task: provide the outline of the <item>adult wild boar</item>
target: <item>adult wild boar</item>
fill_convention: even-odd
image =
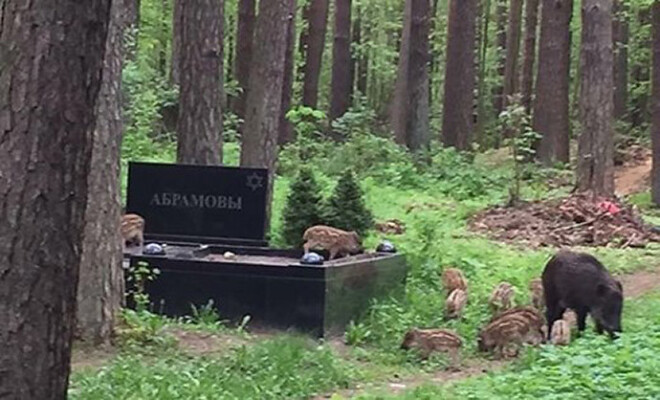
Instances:
[[[553,323],[561,318],[567,308],[573,310],[577,316],[578,332],[584,331],[587,313],[595,320],[597,333],[606,331],[613,339],[616,332],[621,332],[621,318],[623,302],[623,289],[621,283],[612,277],[603,265],[594,257],[588,254],[568,251],[559,251],[547,264],[542,275],[542,279],[546,309],[546,316],[548,327],[548,340],[551,340]]]

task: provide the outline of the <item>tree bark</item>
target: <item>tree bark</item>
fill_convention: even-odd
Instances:
[[[534,103],[533,128],[542,138],[536,147],[539,160],[546,166],[550,166],[557,162],[569,162],[569,138],[570,132],[569,109],[570,38],[570,25],[573,9],[573,0],[542,0],[541,28],[536,88],[536,97]]]
[[[294,140],[294,134],[292,125],[286,117],[286,113],[290,110],[292,99],[293,85],[295,34],[296,0],[292,0],[290,9],[287,29],[286,48],[284,71],[284,78],[282,90],[282,94],[278,142],[281,146]]]
[[[351,99],[351,103],[355,101],[355,89],[358,65],[360,57],[360,52],[354,49],[359,49],[361,42],[361,12],[359,2],[356,6],[355,18],[353,19],[351,46],[353,50],[351,53],[350,80],[349,98]]]
[[[141,3],[140,0],[123,0],[125,9],[124,12],[125,25],[124,32],[124,37],[128,37],[130,39],[129,44],[126,48],[125,53],[125,58],[128,60],[135,60],[137,49],[137,34],[139,30],[140,14],[140,7]]]
[[[361,96],[367,97],[369,59],[369,54],[368,47],[364,45],[368,42],[371,33],[370,26],[370,21],[365,16],[366,10],[363,10],[362,13],[360,27],[361,31],[359,43],[360,43],[360,50],[358,65],[356,88]]]
[[[333,51],[331,93],[330,118],[332,120],[339,118],[348,110],[351,104],[350,94],[351,82],[350,66],[351,64],[351,51],[350,47],[351,33],[351,0],[335,0],[335,7],[334,36]]]
[[[317,108],[318,104],[318,89],[326,34],[329,4],[329,0],[311,0],[309,5],[307,45],[305,53],[304,76],[302,102],[307,107]]]
[[[477,108],[476,137],[475,139],[482,147],[485,143],[485,128],[487,116],[486,115],[486,70],[487,54],[489,46],[489,32],[490,20],[491,0],[482,0],[482,10],[479,21],[481,28],[481,39],[479,42],[479,59],[477,99]]]
[[[249,87],[249,75],[252,62],[255,22],[256,18],[255,11],[255,0],[239,0],[238,9],[239,14],[236,35],[236,39],[235,78],[240,89],[240,92],[234,104],[234,112],[239,118],[244,119],[248,87]]]
[[[612,0],[583,0],[582,7],[581,81],[580,106],[580,115],[582,131],[578,140],[579,156],[577,174],[577,185],[579,190],[592,192],[597,195],[610,196],[614,194],[613,151],[613,55],[612,32]]]
[[[534,70],[536,55],[536,35],[538,20],[539,0],[527,0],[525,12],[525,36],[523,62],[523,66],[521,82],[522,102],[528,114],[532,113],[531,112],[534,84]]]
[[[222,118],[221,103],[222,99],[223,49],[222,31],[223,17],[223,0],[198,0],[194,2],[183,0],[177,0],[182,2],[182,33],[179,65],[180,71],[179,114],[177,129],[177,162],[186,164],[217,165],[222,164]]]
[[[408,96],[409,100],[407,124],[408,134],[406,144],[411,151],[415,152],[429,148],[430,143],[429,124],[429,64],[430,5],[429,0],[411,0],[412,6],[411,17],[409,66],[408,71]]]
[[[629,26],[627,16],[627,8],[625,0],[615,0],[613,7],[614,16],[613,25],[614,55],[614,118],[625,120],[627,112],[628,90],[628,56]]]
[[[652,116],[651,135],[653,152],[652,175],[652,199],[654,204],[660,205],[660,1],[655,1],[652,7],[653,40],[652,89]]]
[[[96,104],[96,128],[93,132],[92,165],[88,177],[87,208],[85,214],[85,226],[77,298],[77,335],[79,339],[94,345],[102,345],[109,344],[117,316],[123,301],[124,292],[120,227],[120,152],[122,133],[122,96],[121,85],[122,63],[124,52],[124,33],[133,21],[132,9],[123,7],[122,1],[113,1],[106,45],[101,86]]]
[[[172,40],[170,73],[170,82],[174,85],[180,85],[180,71],[179,73],[180,65],[179,61],[181,58],[181,53],[183,30],[183,7],[185,0],[173,0]],[[162,0],[163,8],[163,16],[165,10],[166,0]]]
[[[259,2],[259,14],[255,40],[254,56],[250,74],[246,113],[246,119],[242,142],[240,166],[268,168],[269,174],[269,182],[268,186],[266,230],[269,231],[273,189],[278,148],[277,143],[277,135],[279,128],[284,70],[288,25],[292,0],[270,0]]]
[[[503,87],[506,63],[507,23],[507,0],[497,0],[496,16],[497,31],[498,63],[498,67],[497,72],[502,81],[495,89],[494,102],[495,113],[498,117],[503,110],[504,101],[503,100],[504,87]]]
[[[450,5],[448,25],[447,52],[447,58],[444,87],[443,130],[442,140],[444,145],[454,147],[458,150],[469,150],[471,143],[473,120],[473,104],[474,74],[475,30],[477,6],[476,0],[450,0]]]
[[[95,108],[101,80],[110,9],[109,0],[30,2],[19,0],[4,0],[0,9],[0,43],[8,45],[8,57],[3,57],[4,66],[0,70],[0,360],[0,399],[66,399],[72,343],[88,184],[87,179],[90,168]]]
[[[508,105],[508,97],[518,92],[518,64],[520,49],[521,27],[521,23],[523,4],[523,0],[511,0],[509,10],[509,19],[507,33],[505,68],[503,88],[504,99],[502,99],[504,108]]]
[[[393,99],[390,111],[390,125],[394,135],[395,142],[400,145],[406,145],[407,139],[407,124],[408,110],[410,106],[408,103],[409,99],[409,75],[410,49],[410,37],[412,18],[412,0],[406,0],[404,7],[404,15],[403,24],[399,49],[399,54],[396,83],[395,83]]]

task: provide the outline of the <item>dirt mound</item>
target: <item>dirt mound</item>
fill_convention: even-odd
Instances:
[[[635,208],[612,199],[596,198],[590,195],[578,194],[566,198],[524,203],[515,207],[496,207],[477,214],[470,222],[469,226],[472,230],[483,233],[495,239],[510,242],[523,242],[535,247],[544,246],[601,246],[621,248],[630,247],[644,247],[651,241],[660,243],[660,235],[643,221],[639,213]]]

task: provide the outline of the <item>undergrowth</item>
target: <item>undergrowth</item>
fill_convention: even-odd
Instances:
[[[399,398],[406,399],[525,399],[529,398],[556,399],[602,399],[606,398],[647,399],[656,398],[660,390],[660,361],[656,356],[660,346],[660,325],[657,320],[652,318],[660,301],[660,291],[641,298],[627,302],[624,313],[624,332],[618,340],[610,341],[606,335],[597,335],[588,329],[585,336],[565,347],[543,346],[539,349],[528,352],[526,357],[504,371],[473,378],[447,386],[425,385],[399,396],[392,395],[372,394],[355,397],[362,400],[391,399]]]

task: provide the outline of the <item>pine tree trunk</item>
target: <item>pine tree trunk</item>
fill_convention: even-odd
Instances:
[[[613,55],[612,32],[612,0],[583,0],[582,7],[581,81],[580,104],[581,133],[579,139],[579,156],[577,174],[578,189],[582,191],[590,191],[597,195],[610,196],[614,194],[613,154]]]
[[[277,143],[277,136],[279,128],[285,58],[287,44],[288,24],[292,0],[271,0],[260,1],[258,23],[256,28],[254,55],[250,74],[246,113],[246,119],[242,142],[240,166],[268,168],[269,172],[269,180],[267,202],[267,232],[270,225],[271,206],[278,148]]]
[[[410,37],[412,13],[412,0],[406,0],[404,7],[404,17],[399,50],[399,55],[397,73],[393,99],[390,111],[390,125],[394,135],[395,142],[401,145],[406,145],[407,138],[407,122],[409,103],[409,90],[408,86],[409,82],[409,71]]]
[[[429,0],[412,0],[410,39],[410,48],[408,72],[408,88],[409,94],[407,126],[408,134],[406,144],[411,151],[427,150],[430,144],[429,123],[429,92],[428,88],[429,82],[429,51],[430,7]]]
[[[318,90],[327,25],[329,0],[310,0],[309,9],[307,46],[305,56],[303,91],[302,103],[306,106],[314,108],[318,108]]]
[[[630,121],[633,127],[644,127],[648,121],[649,115],[649,100],[648,93],[645,89],[646,85],[650,78],[650,72],[646,57],[636,57],[631,59],[635,61],[631,68],[631,83],[634,89],[638,91],[631,102],[630,117]],[[651,23],[651,7],[641,4],[638,8],[637,20],[638,30],[645,30]],[[651,44],[647,39],[647,35],[640,35],[643,39],[635,45],[639,48],[651,48]]]
[[[247,93],[249,85],[249,75],[252,62],[253,52],[255,23],[256,17],[255,12],[255,0],[239,0],[238,7],[238,19],[236,35],[235,77],[238,84],[240,91],[234,104],[234,113],[241,119],[245,119]]]
[[[534,84],[534,70],[536,55],[536,34],[538,22],[539,0],[527,0],[525,12],[525,37],[524,48],[523,65],[521,82],[522,102],[528,114],[532,113],[531,112]]]
[[[279,130],[278,139],[278,143],[282,145],[290,142],[294,140],[294,134],[292,124],[287,120],[286,115],[291,107],[293,87],[293,80],[295,36],[295,28],[296,0],[292,0],[289,12],[289,18],[287,24],[287,31],[284,78],[282,92],[281,108]]]
[[[629,27],[626,13],[628,12],[625,0],[615,0],[613,8],[614,16],[613,29],[614,51],[614,113],[615,119],[625,119],[627,112],[628,90],[628,55]]]
[[[353,25],[351,31],[352,35],[351,44],[351,48],[354,49],[359,48],[361,40],[361,13],[359,3],[356,7],[355,17],[353,21]],[[349,98],[351,99],[351,103],[354,103],[355,99],[355,84],[357,76],[357,71],[359,59],[359,51],[352,51],[351,54],[350,77],[350,81]]]
[[[489,30],[490,22],[491,0],[483,0],[481,17],[479,21],[481,28],[482,35],[479,46],[479,59],[477,101],[477,117],[476,136],[475,140],[481,145],[485,145],[485,129],[487,117],[486,114],[486,89],[487,85],[486,78],[486,73],[487,53],[489,45]]]
[[[523,4],[523,0],[511,0],[509,10],[509,20],[507,32],[507,37],[505,67],[503,90],[503,105],[505,108],[508,104],[508,97],[518,92],[518,64],[520,49],[521,27],[521,23]]]
[[[223,0],[198,0],[194,2],[184,1],[182,8],[182,33],[179,65],[180,71],[179,114],[177,129],[177,162],[186,164],[217,165],[222,164],[222,112],[221,108],[222,94],[223,54],[222,26],[223,22]]]
[[[181,50],[182,44],[181,42],[183,34],[183,7],[185,0],[173,0],[173,7],[172,34],[170,76],[171,83],[178,86],[180,83],[180,71],[179,73],[180,65],[179,61],[181,58]],[[162,0],[163,8],[163,13],[164,15],[166,4],[166,0]],[[165,52],[163,45],[163,56]]]
[[[651,135],[653,151],[652,180],[652,199],[654,204],[660,205],[660,2],[655,1],[652,7],[653,40],[652,89],[652,116]]]
[[[442,139],[444,146],[454,147],[458,150],[468,150],[471,145],[471,141],[473,121],[473,104],[474,74],[475,30],[477,6],[476,0],[450,0],[450,6],[448,24],[447,53],[447,60],[445,73]]]
[[[330,119],[334,120],[343,116],[350,106],[351,74],[350,75],[351,55],[350,43],[351,37],[351,0],[335,0],[335,7],[334,36],[333,51],[331,93]]]
[[[363,44],[368,43],[371,33],[369,20],[362,14],[360,27],[361,29],[360,42],[361,50],[358,65],[357,79],[356,88],[361,96],[367,97],[368,78],[369,58],[369,53],[368,48]]]
[[[92,165],[88,177],[88,190],[84,237],[77,296],[77,335],[79,339],[95,345],[109,344],[117,316],[123,301],[124,292],[120,227],[120,151],[122,135],[122,97],[121,86],[122,62],[124,51],[123,33],[131,21],[130,9],[122,7],[122,1],[113,1],[111,9],[111,19],[109,24],[101,87],[96,104],[96,128],[93,133]]]
[[[498,117],[503,110],[504,101],[503,99],[504,87],[503,87],[506,63],[507,24],[507,0],[497,0],[497,6],[496,10],[497,18],[497,31],[498,63],[498,76],[502,79],[502,83],[495,88],[494,103],[495,113]]]
[[[141,0],[122,0],[125,8],[124,15],[125,13],[125,23],[124,36],[130,38],[130,44],[126,46],[125,55],[126,60],[135,60],[137,49],[137,34],[139,30],[140,14],[140,10]]]
[[[81,257],[88,183],[97,97],[100,87],[110,11],[109,0],[29,2],[22,0],[4,0],[0,9],[0,44],[8,46],[0,70],[0,206],[2,217],[0,228],[0,399],[66,399],[70,368],[71,348],[75,319],[76,295]]]
[[[550,166],[557,162],[569,162],[569,137],[570,133],[569,116],[569,95],[570,49],[570,25],[573,9],[573,0],[542,0],[541,28],[539,46],[539,56],[536,83],[536,97],[534,103],[533,127],[542,137],[537,146],[537,156],[544,165]]]

